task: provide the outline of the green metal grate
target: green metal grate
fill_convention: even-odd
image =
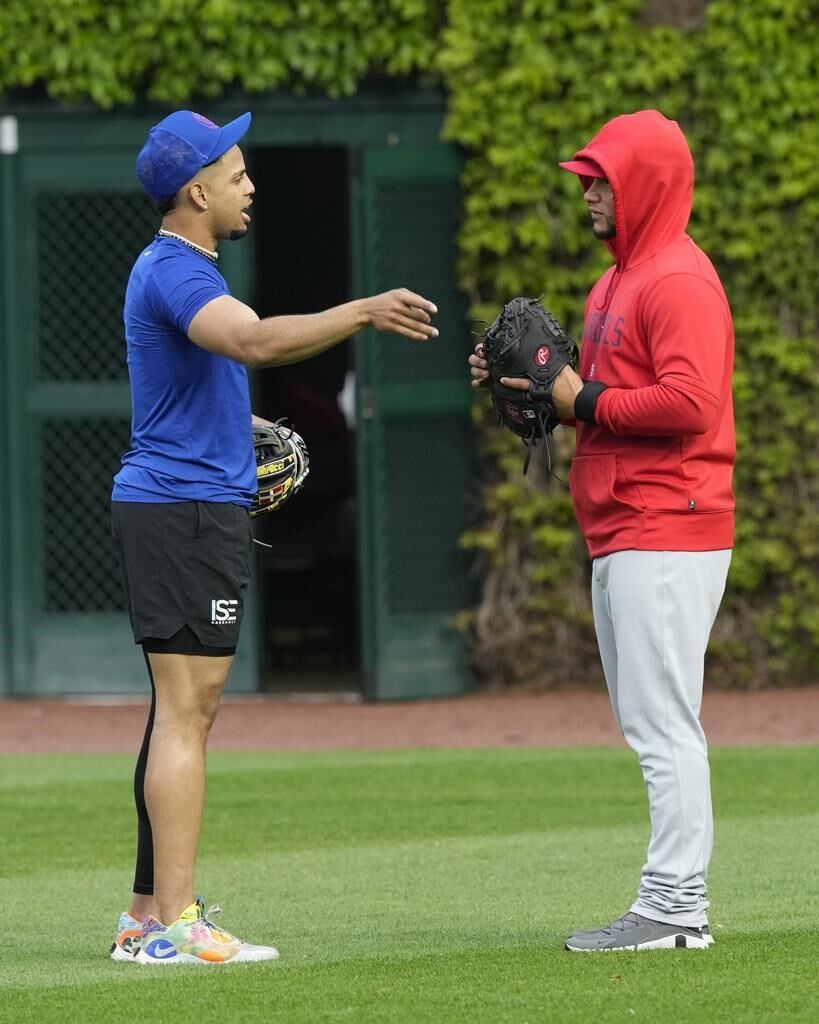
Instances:
[[[133,261],[155,232],[159,218],[146,198],[136,190],[89,192],[40,192],[36,202],[37,232],[39,341],[38,380],[50,382],[82,382],[124,380],[126,376],[123,341],[122,308],[126,284]]]
[[[113,474],[118,470],[121,456],[128,446],[131,421],[118,418],[69,419],[45,418],[42,423],[40,433],[40,464],[43,468],[39,491],[43,589],[42,604],[45,612],[107,612],[124,609],[120,571],[111,535],[109,503]]]

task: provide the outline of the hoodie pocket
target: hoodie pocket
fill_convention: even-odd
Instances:
[[[626,480],[615,453],[597,455],[575,456],[571,465],[569,484],[580,529],[587,538],[616,531],[619,525],[646,511],[639,488]]]

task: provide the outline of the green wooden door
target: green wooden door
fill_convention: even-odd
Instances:
[[[360,293],[372,294],[404,285],[436,302],[440,337],[426,344],[367,331],[356,339],[359,528],[362,592],[362,648],[366,695],[377,700],[455,694],[468,690],[472,682],[461,639],[451,626],[454,613],[474,602],[474,588],[458,541],[475,506],[474,441],[469,412],[471,401],[466,362],[471,345],[465,297],[457,291],[455,278],[460,159],[447,145],[372,147],[362,152],[352,194],[358,232],[355,258]]]
[[[38,143],[27,150],[25,123],[20,124],[20,150],[14,158],[13,182],[4,186],[13,197],[14,251],[3,260],[4,293],[14,298],[5,320],[4,400],[8,433],[4,454],[14,501],[5,501],[6,577],[10,582],[11,675],[15,691],[33,694],[138,692],[145,690],[145,664],[130,635],[110,533],[108,504],[112,478],[130,436],[130,406],[121,315],[125,285],[132,261],[154,233],[159,220],[134,179],[134,154],[146,130],[134,120],[127,144],[107,143],[98,121],[83,127],[75,121],[63,140],[57,132],[53,146]],[[234,689],[255,689],[255,633],[251,614],[231,684]],[[243,253],[231,252],[240,281]],[[88,128],[88,145],[80,152],[76,140]]]

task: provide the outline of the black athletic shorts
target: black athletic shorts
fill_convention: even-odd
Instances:
[[[114,501],[111,506],[113,533],[118,551],[131,623],[136,644],[148,639],[165,640],[176,636],[185,626],[182,637],[192,634],[204,648],[236,648],[242,620],[244,599],[250,576],[252,536],[249,510],[235,504],[207,502],[143,503]],[[200,653],[194,648],[179,653]]]

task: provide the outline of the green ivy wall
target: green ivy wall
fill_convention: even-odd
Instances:
[[[173,106],[235,90],[354,93],[363,82],[391,78],[445,88],[450,103],[445,135],[467,150],[459,273],[476,318],[488,318],[514,293],[540,294],[556,315],[578,335],[585,292],[606,264],[605,250],[591,239],[576,181],[556,167],[615,114],[651,106],[680,121],[694,150],[698,180],[691,231],[721,271],[734,312],[737,333],[736,406],[739,444],[737,545],[726,598],[712,644],[712,679],[717,683],[749,686],[815,680],[819,663],[819,385],[816,288],[819,211],[819,133],[816,125],[819,40],[819,5],[813,0],[713,0],[691,31],[657,23],[655,1],[649,28],[641,0],[149,0],[6,0],[0,9],[0,93],[10,102],[42,88],[56,102],[89,102],[107,109],[146,98]],[[587,592],[588,568],[565,488],[535,470],[522,478],[519,442],[495,429],[481,400],[475,412],[486,464],[483,516],[463,541],[482,562],[485,583],[481,607],[463,616],[481,673],[502,682],[599,679]],[[564,435],[554,450],[555,471],[564,478],[573,438]]]

